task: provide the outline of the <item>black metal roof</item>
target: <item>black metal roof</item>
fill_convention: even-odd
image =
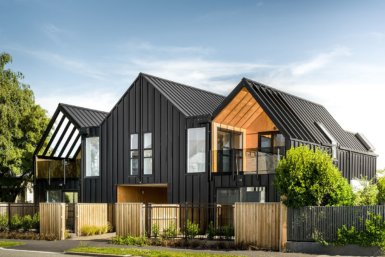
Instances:
[[[196,116],[200,116],[211,115],[220,104],[225,98],[224,96],[189,86],[143,73],[140,74],[144,77],[154,86],[187,117]]]
[[[82,128],[95,127],[100,125],[108,113],[104,112],[76,106],[60,103],[50,121],[35,150],[34,155],[38,155],[41,150],[39,157],[56,158],[75,158],[80,149],[81,139],[80,131]],[[42,149],[46,140],[48,140],[47,144],[42,151]]]
[[[59,106],[68,115],[69,115],[71,119],[72,117],[74,124],[75,122],[79,129],[82,128],[92,127],[99,126],[108,114],[107,112],[76,106],[60,103]]]
[[[330,145],[330,141],[320,130],[316,125],[317,122],[322,123],[337,141],[341,147],[364,152],[369,152],[367,148],[359,141],[355,134],[344,130],[326,109],[321,105],[301,98],[285,92],[275,89],[249,79],[244,78],[243,80],[252,90],[256,99],[280,129],[286,132],[291,138],[326,145]]]
[[[214,117],[219,114],[222,109],[232,100],[243,87],[247,88],[281,132],[289,138],[322,145],[331,145],[330,139],[317,127],[317,123],[322,123],[335,139],[337,140],[339,147],[366,153],[373,155],[374,153],[363,144],[355,134],[344,130],[331,115],[322,105],[313,102],[273,88],[244,77],[238,85],[217,108],[213,113]]]

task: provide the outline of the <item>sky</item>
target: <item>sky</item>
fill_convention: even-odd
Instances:
[[[229,93],[243,77],[249,78],[324,105],[345,130],[363,133],[374,145],[378,155],[378,170],[385,167],[385,1],[276,1],[244,0],[240,1],[160,0],[123,1],[81,0],[72,1],[42,0],[1,0],[0,5],[0,52],[6,52],[12,55],[13,61],[9,68],[22,72],[25,77],[23,82],[30,85],[35,94],[36,102],[52,115],[59,102],[110,111],[140,72],[144,72],[225,95]]]

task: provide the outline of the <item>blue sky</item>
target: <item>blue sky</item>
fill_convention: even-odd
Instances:
[[[22,72],[25,76],[24,82],[30,85],[35,93],[36,101],[51,114],[59,102],[74,104],[109,111],[139,72],[145,72],[226,95],[244,76],[323,104],[346,130],[364,133],[376,147],[379,158],[378,168],[385,168],[385,122],[382,113],[385,108],[385,1],[165,1],[48,1],[6,0],[0,2],[0,52],[9,52],[13,57],[11,68]]]

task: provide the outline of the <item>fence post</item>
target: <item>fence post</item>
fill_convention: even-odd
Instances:
[[[279,228],[280,230],[279,249],[280,252],[284,251],[286,249],[287,235],[287,208],[281,201],[280,206],[280,224]]]
[[[186,229],[187,227],[188,213],[187,215],[188,210],[187,206],[187,202],[185,202],[185,218],[184,227],[183,234],[185,239],[187,239]]]
[[[11,225],[11,213],[10,204],[8,201],[8,225],[9,229]]]

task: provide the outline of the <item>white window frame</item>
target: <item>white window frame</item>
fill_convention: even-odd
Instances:
[[[100,176],[100,138],[98,137],[89,137],[85,139],[86,141],[86,145],[85,149],[86,151],[85,155],[86,163],[85,177],[95,177]],[[97,146],[96,163],[95,160],[90,160],[91,156],[90,148],[91,144],[91,140],[94,140],[97,139]],[[96,173],[95,170],[92,170],[93,167],[91,162],[94,161],[94,167],[97,168]]]
[[[199,127],[195,128],[191,128],[187,129],[187,173],[191,174],[198,173],[202,173],[206,172],[206,165],[207,167],[206,158],[207,160],[206,152],[207,148],[206,150],[206,127]],[[201,159],[199,164],[201,164],[200,167],[203,167],[203,170],[194,170],[194,171],[190,168],[192,167],[190,163],[191,162],[190,157],[190,144],[189,146],[190,138],[190,133],[193,131],[198,131],[199,129],[199,132],[203,132],[204,140],[203,138],[204,150],[202,154],[203,158],[204,159]],[[196,157],[199,159],[199,156]],[[202,164],[203,161],[203,166]]]

